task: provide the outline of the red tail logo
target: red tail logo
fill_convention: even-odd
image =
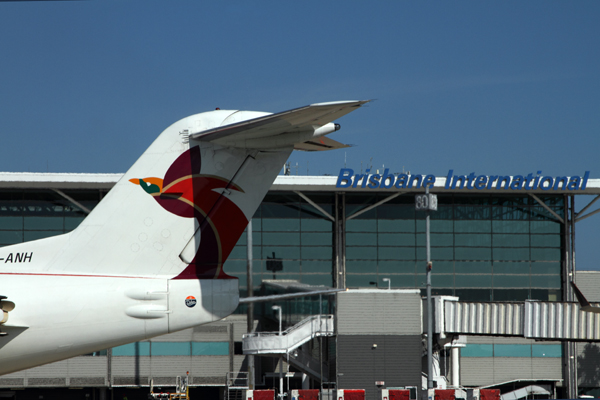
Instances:
[[[247,218],[235,203],[222,194],[224,190],[233,190],[244,192],[241,188],[220,177],[200,174],[201,166],[201,158],[199,146],[195,146],[182,154],[175,160],[166,173],[164,179],[152,177],[140,179],[130,179],[131,182],[139,185],[149,194],[166,210],[181,217],[193,218],[197,220],[201,234],[200,244],[193,260],[175,279],[234,279],[223,271],[223,265],[248,223]]]

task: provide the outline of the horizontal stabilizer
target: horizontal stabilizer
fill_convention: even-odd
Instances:
[[[255,118],[245,119],[243,114],[236,115],[241,112],[236,112],[224,120],[222,126],[190,134],[190,139],[208,141],[226,146],[248,148],[269,148],[268,143],[275,143],[277,147],[291,146],[318,138],[339,129],[339,125],[332,124],[331,122],[357,109],[369,101],[338,101],[340,102],[318,103],[278,113],[263,115]],[[344,147],[341,143],[333,142],[325,144],[316,141],[314,146],[302,150],[316,150],[318,146],[322,150]],[[228,121],[237,121],[232,123]]]
[[[323,136],[302,143],[298,143],[294,145],[294,150],[307,151],[321,151],[338,149],[351,147],[351,146],[336,141],[327,137]]]

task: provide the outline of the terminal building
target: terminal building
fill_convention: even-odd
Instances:
[[[566,302],[574,300],[569,282],[575,271],[575,221],[593,215],[585,209],[576,215],[573,205],[576,195],[585,205],[600,197],[600,179],[589,179],[588,172],[579,177],[516,176],[512,177],[457,175],[452,171],[445,177],[397,174],[381,171],[366,177],[344,168],[337,176],[279,176],[250,223],[252,261],[251,276],[253,295],[303,292],[327,288],[349,289],[334,295],[311,296],[254,305],[252,327],[253,332],[277,332],[280,317],[284,329],[301,327],[304,320],[317,318],[320,327],[308,332],[300,345],[258,349],[242,340],[248,331],[247,304],[241,304],[236,312],[220,322],[23,371],[0,377],[0,397],[15,398],[146,398],[149,386],[173,386],[176,377],[188,374],[191,392],[219,399],[242,387],[279,388],[279,365],[285,370],[285,388],[366,389],[368,399],[380,398],[380,389],[388,387],[410,387],[420,394],[424,377],[424,331],[426,264],[425,211],[415,211],[415,193],[423,193],[427,184],[438,199],[437,211],[431,212],[432,293],[437,296],[449,296],[463,302],[509,305],[527,301]],[[508,335],[472,334],[439,349],[438,385],[499,388],[504,393],[536,387],[544,388],[547,398],[565,397],[575,387],[579,394],[600,395],[600,348],[592,342],[533,339]],[[117,174],[0,173],[0,246],[62,234],[74,230],[121,176]],[[225,272],[239,279],[240,297],[248,296],[248,236],[244,233],[224,266]],[[576,273],[578,284],[590,302],[600,301],[600,272],[580,271]],[[247,381],[251,353],[255,368]],[[281,318],[271,307],[281,305]]]

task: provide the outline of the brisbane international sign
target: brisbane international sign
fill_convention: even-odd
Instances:
[[[537,174],[530,173],[526,175],[503,176],[497,175],[477,175],[473,172],[467,175],[454,175],[454,170],[449,170],[443,189],[465,189],[469,190],[500,189],[520,191],[521,190],[555,190],[582,191],[586,189],[590,173],[586,170],[583,176],[543,176],[541,171],[537,171]],[[393,188],[402,189],[433,187],[437,178],[433,175],[411,175],[403,173],[397,174],[390,173],[387,167],[382,174],[377,173],[371,174],[368,168],[365,174],[355,174],[351,168],[341,168],[336,184],[336,188],[352,188],[387,189]]]

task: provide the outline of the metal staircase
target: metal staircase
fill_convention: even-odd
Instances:
[[[328,362],[323,362],[323,366],[317,357],[316,359],[311,352],[303,350],[303,346],[291,352],[288,362],[289,363],[313,378],[319,381],[322,379],[321,374],[321,368],[323,372],[330,370],[329,369],[330,367]]]
[[[226,377],[227,385],[225,396],[225,400],[245,400],[245,394],[249,387],[248,384],[248,372],[228,372]]]
[[[307,318],[295,325],[281,332],[260,332],[248,333],[243,335],[243,354],[284,354],[288,353],[316,337],[323,336],[334,336],[334,315],[316,315]]]

